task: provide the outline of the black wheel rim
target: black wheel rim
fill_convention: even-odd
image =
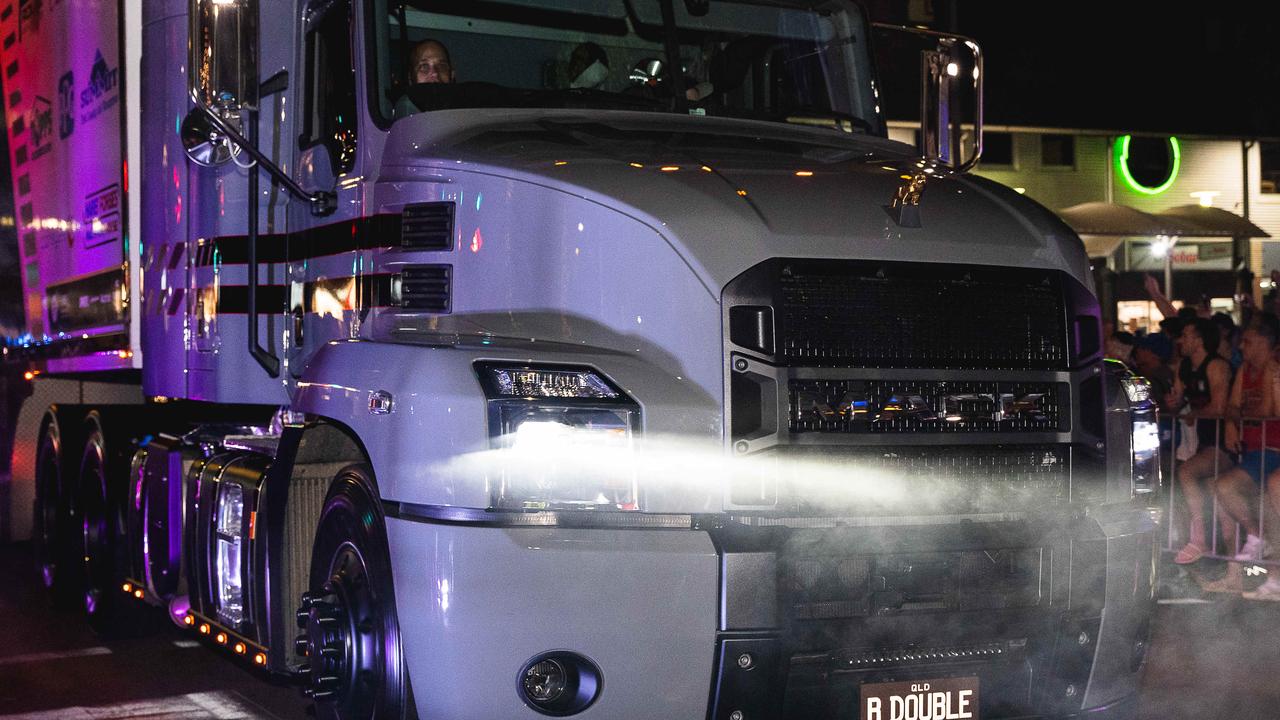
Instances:
[[[333,705],[338,716],[346,718],[374,717],[386,679],[389,632],[386,620],[386,609],[382,607],[372,583],[365,557],[352,542],[344,542],[334,551],[330,565],[330,577],[319,593],[311,593],[304,597],[300,624],[306,625],[305,646],[310,672],[310,682],[306,692],[318,702]]]
[[[105,584],[111,582],[110,541],[105,501],[100,490],[103,486],[103,465],[101,456],[96,445],[90,444],[87,449],[81,470],[81,485],[87,495],[82,515],[82,532],[85,585],[83,600],[85,612],[91,617],[96,616],[104,599],[104,593],[110,590]]]
[[[60,499],[58,491],[59,470],[56,445],[50,442],[42,445],[37,472],[41,496],[36,513],[38,526],[36,530],[38,539],[37,560],[42,582],[46,588],[52,589],[57,581],[58,566],[56,556],[59,539]]]

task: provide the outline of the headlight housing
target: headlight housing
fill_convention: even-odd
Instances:
[[[215,557],[217,614],[221,620],[235,627],[244,621],[245,611],[242,559],[244,503],[244,492],[242,487],[233,481],[224,481],[218,484],[215,524]]]
[[[484,361],[475,366],[488,400],[490,447],[502,453],[500,477],[490,478],[491,509],[509,510],[639,510],[641,498],[631,457],[633,442],[641,425],[640,407],[604,375],[590,368],[572,366],[534,366]]]
[[[1160,442],[1156,405],[1151,399],[1151,385],[1146,379],[1130,374],[1121,377],[1121,383],[1128,398],[1132,429],[1131,449],[1132,453],[1132,488],[1134,496],[1145,495],[1158,491],[1161,485]]]

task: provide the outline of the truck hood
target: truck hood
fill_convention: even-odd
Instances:
[[[921,203],[921,227],[903,227],[887,211],[916,155],[911,147],[871,136],[846,136],[827,129],[740,120],[615,111],[501,110],[472,109],[430,112],[398,120],[390,133],[380,182],[418,179],[423,168],[482,172],[563,191],[615,209],[653,227],[681,254],[714,296],[732,279],[759,261],[772,257],[851,258],[1067,269],[1084,286],[1092,288],[1086,253],[1079,238],[1049,211],[1003,186],[975,176],[947,176],[928,181]]]

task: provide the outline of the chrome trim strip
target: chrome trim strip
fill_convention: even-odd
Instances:
[[[398,502],[383,498],[382,503],[385,517],[432,524],[459,525],[485,527],[567,528],[588,529],[686,530],[695,528],[694,516],[687,514],[662,514],[615,511],[538,511],[524,512],[500,511]]]

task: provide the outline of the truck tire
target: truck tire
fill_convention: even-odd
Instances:
[[[397,719],[414,717],[395,607],[390,560],[381,505],[374,489],[372,469],[359,463],[340,470],[330,488],[319,521],[313,551],[308,592],[303,595],[297,621],[303,632],[298,639],[298,649],[305,654],[303,667],[304,693],[315,699],[317,719],[366,720],[373,718]]]
[[[54,604],[60,607],[75,608],[80,600],[82,586],[78,553],[79,529],[73,501],[75,496],[74,475],[80,444],[79,435],[82,416],[78,408],[54,405],[49,408],[41,424],[36,453],[33,547],[37,571]]]
[[[127,464],[121,463],[122,448],[110,447],[101,413],[95,409],[86,416],[83,452],[79,468],[81,536],[83,579],[82,605],[90,625],[99,635],[114,637],[132,636],[141,632],[146,625],[142,620],[142,603],[123,592],[121,586],[128,567],[128,549],[125,528],[125,508],[122,495],[116,485],[127,483]]]

